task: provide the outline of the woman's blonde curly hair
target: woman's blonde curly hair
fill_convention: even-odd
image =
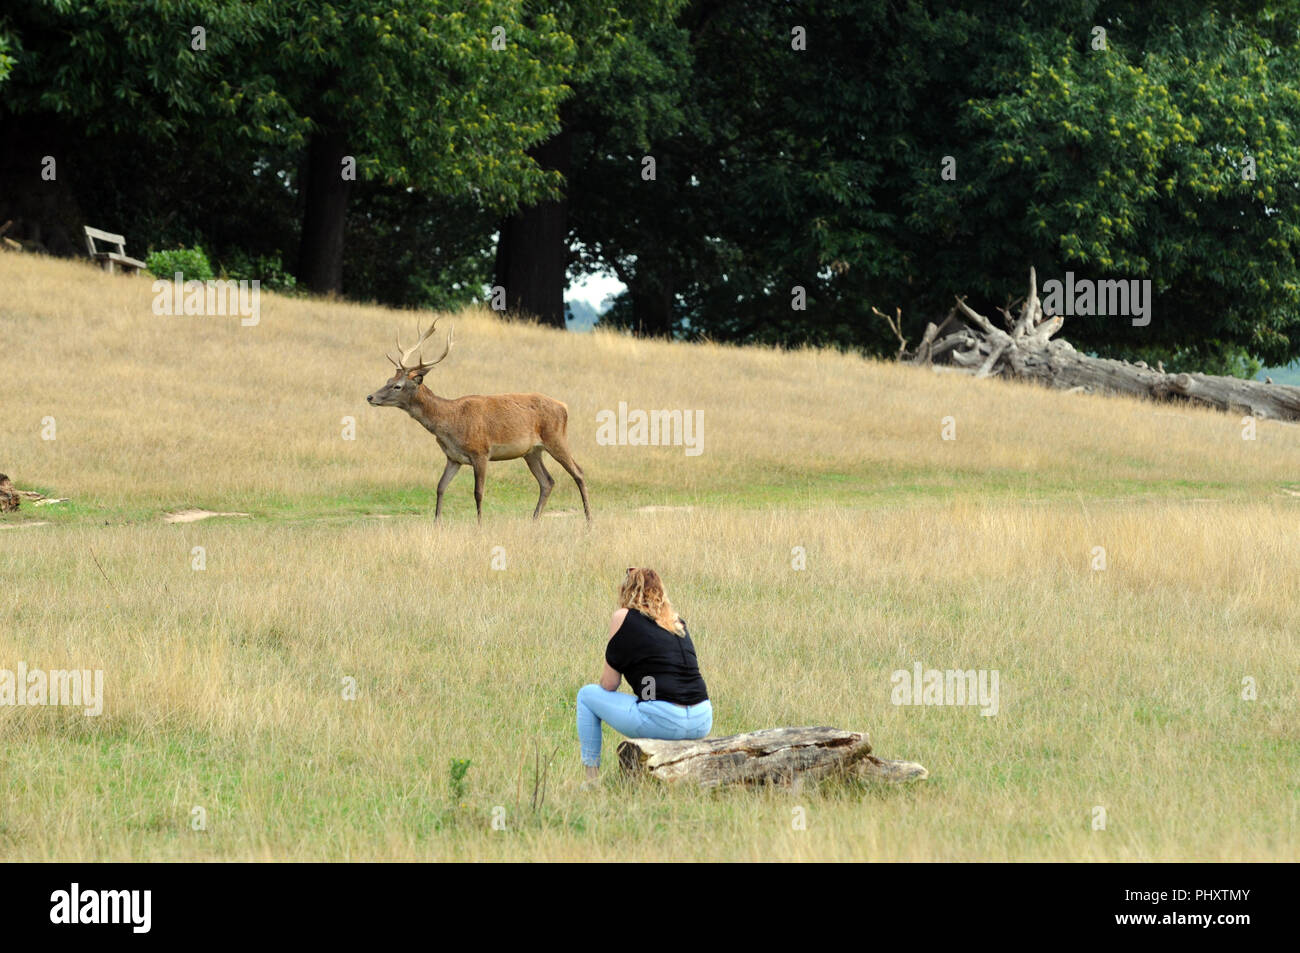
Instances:
[[[618,603],[620,607],[638,611],[654,620],[659,626],[680,636],[686,635],[683,622],[671,604],[660,577],[654,569],[630,568],[619,592]]]

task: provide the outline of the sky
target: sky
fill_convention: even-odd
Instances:
[[[587,276],[579,282],[571,283],[565,291],[565,301],[583,300],[587,302],[598,310],[603,310],[602,305],[607,295],[616,295],[625,290],[625,286],[614,276],[602,274]]]

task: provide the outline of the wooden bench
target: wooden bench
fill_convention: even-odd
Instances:
[[[22,251],[22,245],[17,241],[7,237],[5,233],[14,225],[13,220],[11,219],[0,225],[0,249],[16,251]]]
[[[145,267],[145,262],[126,256],[123,236],[86,226],[84,229],[90,257],[100,262],[103,268],[112,274],[119,269],[124,273],[132,274]],[[109,245],[115,246],[114,250],[106,251],[99,251],[94,243],[97,239]]]

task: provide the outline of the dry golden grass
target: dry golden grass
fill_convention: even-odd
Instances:
[[[442,395],[536,390],[569,404],[571,447],[603,500],[639,506],[672,498],[727,497],[752,483],[790,488],[794,499],[819,476],[858,480],[867,496],[959,491],[968,480],[980,498],[1001,488],[1020,498],[1038,490],[1125,495],[1157,485],[1190,487],[1206,496],[1267,497],[1300,478],[1300,431],[1263,421],[1256,441],[1242,441],[1240,420],[1210,411],[1046,392],[1032,387],[954,378],[828,351],[799,352],[641,341],[610,333],[575,335],[496,321],[489,312],[456,315],[456,350],[425,382]],[[106,276],[87,265],[0,255],[0,302],[7,330],[0,397],[8,411],[0,422],[4,467],[24,485],[47,485],[62,495],[117,507],[225,500],[227,509],[246,509],[269,497],[330,500],[352,494],[433,488],[444,460],[433,439],[400,411],[370,408],[364,400],[392,371],[383,355],[399,330],[409,342],[420,316],[378,308],[263,295],[260,325],[242,328],[237,317],[154,316],[150,280]],[[632,408],[700,409],[704,414],[704,454],[688,458],[681,448],[597,447],[595,414],[622,401]],[[500,511],[502,481],[532,499],[536,485],[521,461],[494,464],[488,474],[487,506]],[[577,492],[562,472],[553,505],[577,506]],[[463,473],[450,495],[472,505],[470,481]],[[940,440],[941,419],[955,417],[957,440]],[[57,440],[41,440],[41,419],[55,418]],[[357,440],[340,438],[345,415],[357,420]],[[513,504],[508,515],[528,514],[530,507]]]
[[[452,519],[437,527],[428,518],[441,457],[432,439],[401,413],[363,405],[386,375],[383,344],[416,318],[376,308],[264,297],[261,325],[242,329],[235,318],[155,318],[147,280],[105,277],[84,266],[0,255],[0,318],[11,334],[0,362],[0,471],[75,502],[3,518],[0,527],[0,664],[105,669],[106,713],[0,707],[0,857],[12,859],[407,859],[1285,860],[1297,858],[1300,554],[1297,429],[1263,422],[1256,442],[1242,441],[1239,420],[1212,413],[946,377],[840,355],[641,342],[609,334],[570,336],[469,314],[456,316],[458,347],[432,382],[441,394],[537,389],[569,403],[571,446],[588,473],[596,519],[527,520],[535,492],[522,462],[492,465],[483,526],[473,523],[469,480],[452,485]],[[830,724],[870,730],[879,754],[924,762],[932,778],[910,788],[698,793],[623,783],[609,770],[600,790],[579,792],[572,695],[597,673],[618,574],[633,563],[659,567],[696,635],[721,734],[780,724]],[[623,400],[632,407],[704,409],[706,451],[596,446],[594,414]],[[920,661],[927,667],[998,670],[1001,709],[892,706],[890,674]],[[249,519],[164,525],[161,512],[189,504],[252,513]],[[543,806],[530,806],[533,754],[559,748]],[[556,512],[578,507],[574,487],[554,466]],[[449,759],[472,759],[463,795],[449,794]],[[941,442],[939,419],[955,416],[959,439]],[[44,416],[57,418],[57,440],[39,439]],[[357,417],[357,440],[339,438],[345,415]],[[1090,829],[1095,806],[1107,809],[1107,830]],[[207,811],[207,830],[191,830],[192,808]],[[1091,569],[1093,547],[1106,548],[1107,569]],[[794,546],[806,549],[807,569],[790,568]],[[806,809],[807,830],[792,828],[793,807]],[[1258,684],[1257,700],[1242,699],[1244,677]],[[357,700],[342,698],[347,676],[357,679]],[[206,570],[192,569],[194,547],[204,547]],[[490,828],[495,807],[504,808],[505,831]]]

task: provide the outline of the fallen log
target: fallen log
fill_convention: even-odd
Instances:
[[[7,475],[0,473],[0,512],[4,512],[17,510],[20,505],[21,497]]]
[[[948,367],[978,377],[997,376],[1032,381],[1073,392],[1118,394],[1161,401],[1185,401],[1258,418],[1300,422],[1300,387],[1196,373],[1167,373],[1159,363],[1154,369],[1140,361],[1132,362],[1083,355],[1065,340],[1052,340],[1063,326],[1063,315],[1045,315],[1037,292],[1035,271],[1031,266],[1029,291],[1018,318],[1001,308],[1007,330],[998,327],[958,298],[955,310],[940,324],[929,323],[915,352],[909,352],[904,342],[897,359],[920,366]],[[902,340],[899,320],[876,311]]]
[[[723,737],[690,740],[627,739],[618,746],[619,763],[626,772],[670,783],[689,782],[709,788],[725,784],[770,784],[787,785],[798,781],[845,777],[894,782],[923,779],[929,775],[923,766],[909,762],[883,760],[873,755],[867,734],[826,727],[781,727]]]

